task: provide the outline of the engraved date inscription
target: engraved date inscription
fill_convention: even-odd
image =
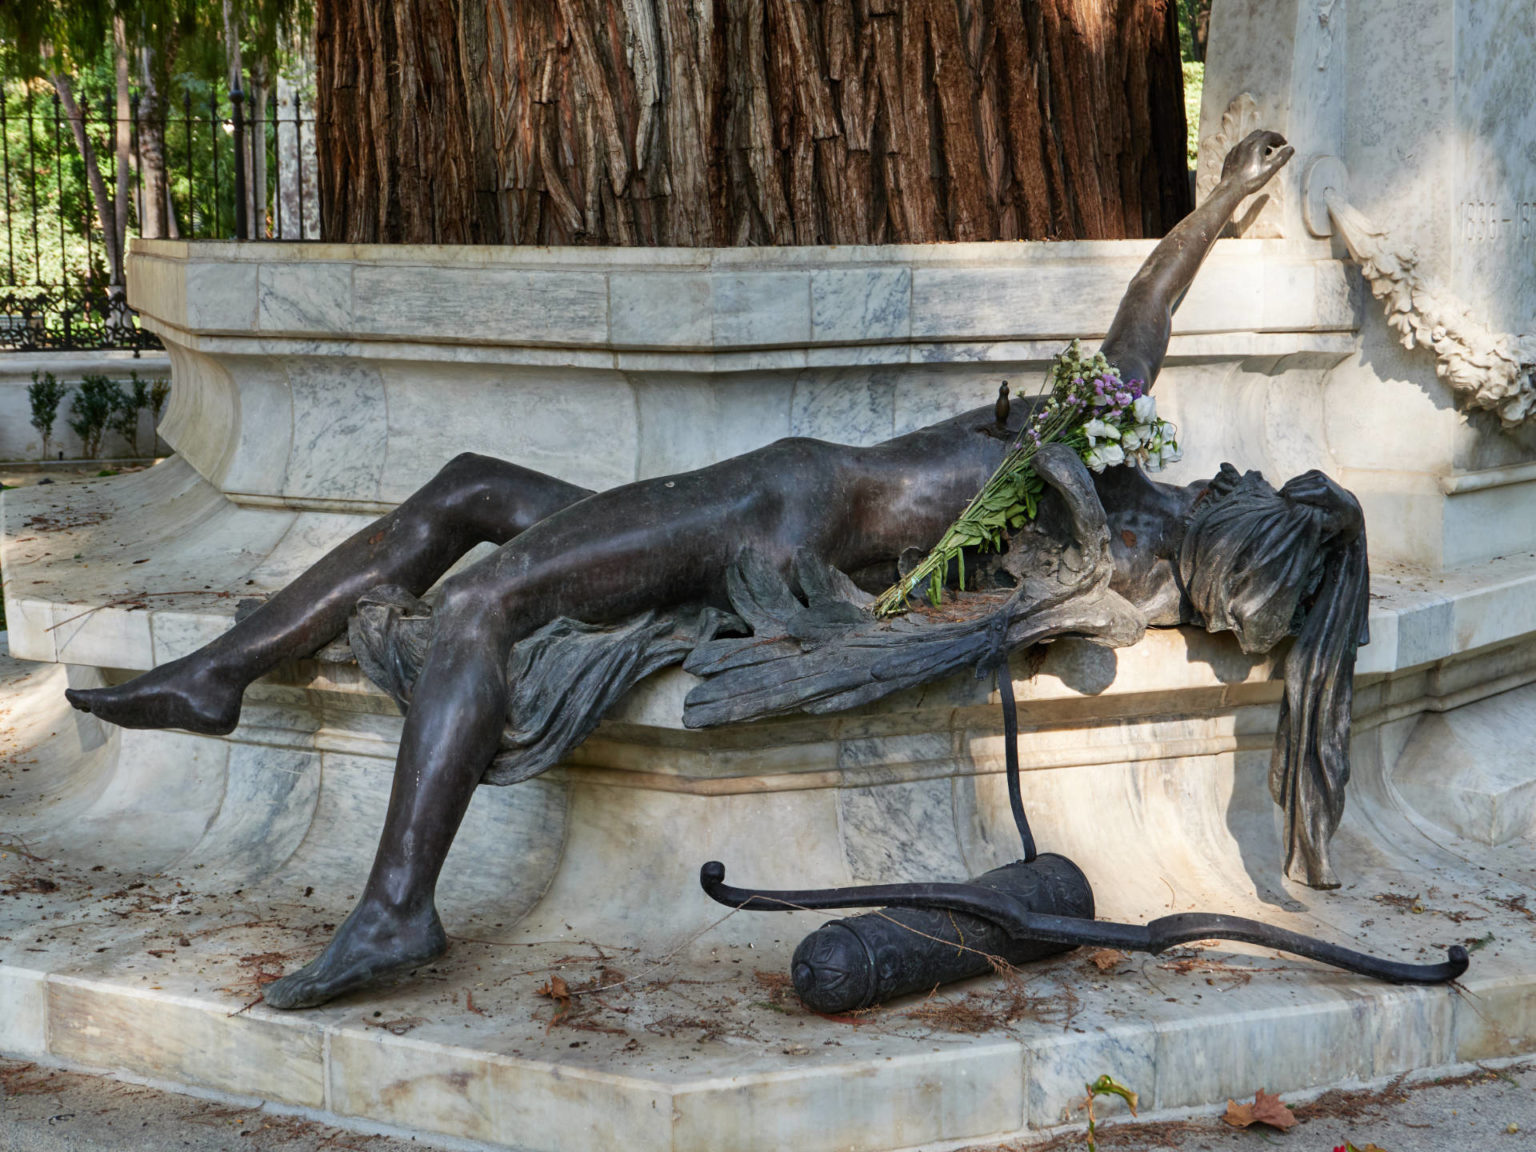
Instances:
[[[1466,200],[1459,205],[1458,230],[1462,241],[1472,243],[1530,243],[1536,240],[1536,201],[1522,201]]]

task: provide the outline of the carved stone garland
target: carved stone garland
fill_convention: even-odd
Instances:
[[[1398,332],[1405,347],[1425,346],[1435,352],[1437,376],[1454,391],[1462,407],[1496,412],[1505,428],[1515,428],[1536,414],[1536,336],[1498,333],[1473,317],[1466,306],[1420,269],[1418,251],[1410,244],[1394,244],[1386,232],[1330,188],[1325,194],[1326,205],[1354,261],[1359,265],[1375,297],[1384,301],[1387,323]]]

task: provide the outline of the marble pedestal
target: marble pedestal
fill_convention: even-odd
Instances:
[[[522,1148],[912,1148],[1016,1134],[1060,1124],[1087,1080],[1110,1071],[1155,1110],[1205,1107],[1255,1090],[1298,1091],[1536,1050],[1536,948],[1522,897],[1532,886],[1530,766],[1513,751],[1536,672],[1536,554],[1513,549],[1455,566],[1393,563],[1416,539],[1413,518],[1380,514],[1370,644],[1358,665],[1354,784],[1336,855],[1345,890],[1320,894],[1281,882],[1278,815],[1264,788],[1279,693],[1271,665],[1196,631],[1165,631],[1121,652],[1058,642],[1041,667],[1015,666],[1023,717],[1026,798],[1041,846],[1069,854],[1089,873],[1103,915],[1136,921],[1188,908],[1246,914],[1406,960],[1480,940],[1464,990],[1391,988],[1245,948],[1211,948],[1101,968],[1078,956],[846,1021],[810,1016],[783,992],[788,955],[814,916],[725,914],[697,890],[698,865],[720,858],[734,881],[770,887],[966,877],[1013,858],[998,710],[985,684],[962,678],[849,714],[689,733],[677,719],[688,678],[674,671],[643,684],[561,768],[534,782],[478,794],[447,869],[440,901],[454,949],[412,981],[309,1013],[280,1015],[254,1003],[260,979],[312,956],[357,895],[383,814],[400,717],[351,665],[296,662],[252,688],[240,727],[226,739],[109,730],[63,707],[62,686],[114,681],[187,653],[229,627],[240,599],[268,595],[463,449],[485,450],[596,488],[689,467],[793,433],[866,444],[991,399],[1002,376],[1029,385],[1068,337],[1098,335],[1148,243],[712,252],[368,249],[152,242],[135,248],[132,300],[169,348],[178,383],[163,432],[179,456],[140,475],[7,493],[0,509],[9,653],[0,699],[0,824],[11,847],[0,897],[0,1050]],[[1159,402],[1185,429],[1190,480],[1229,458],[1279,479],[1316,465],[1334,470],[1328,381],[1362,346],[1359,283],[1324,241],[1220,243],[1179,317]],[[1504,756],[1437,774],[1431,748],[1504,751]],[[577,992],[567,1019],[540,990],[557,973]]]
[[[737,881],[778,886],[965,877],[1013,857],[997,708],[986,684],[963,677],[847,715],[688,733],[676,720],[689,677],[671,672],[645,683],[560,770],[514,788],[480,790],[446,871],[440,899],[453,950],[410,981],[313,1012],[281,1015],[254,1004],[260,978],[303,963],[347,911],[365,875],[386,799],[399,716],[352,666],[300,661],[252,689],[240,727],[226,739],[108,729],[62,704],[63,684],[110,681],[228,624],[236,598],[190,592],[156,611],[100,605],[122,570],[159,565],[201,583],[168,528],[191,509],[222,499],[181,460],[132,477],[6,494],[7,586],[33,590],[13,618],[28,645],[48,636],[68,665],[7,661],[0,685],[0,824],[7,832],[0,901],[0,1051],[324,1111],[338,1120],[406,1127],[530,1149],[583,1149],[620,1140],[635,1148],[904,1148],[1019,1134],[1063,1123],[1086,1082],[1107,1071],[1136,1088],[1151,1111],[1202,1108],[1261,1088],[1296,1092],[1536,1050],[1536,934],[1525,901],[1536,881],[1525,772],[1485,805],[1488,780],[1425,769],[1427,752],[1456,739],[1513,745],[1536,698],[1536,557],[1427,581],[1404,572],[1376,577],[1372,644],[1362,652],[1350,803],[1336,849],[1344,890],[1321,894],[1281,881],[1277,814],[1264,788],[1278,692],[1269,663],[1245,657],[1225,638],[1176,629],[1118,653],[1062,641],[1038,669],[1015,666],[1025,728],[1025,796],[1041,844],[1077,859],[1093,882],[1101,915],[1136,920],[1193,908],[1246,914],[1402,959],[1429,960],[1452,942],[1477,946],[1462,988],[1396,989],[1242,946],[1212,946],[1100,968],[1079,954],[1028,969],[1014,985],[988,978],[847,1020],[814,1017],[784,992],[788,955],[815,916],[726,914],[697,890],[698,864],[719,857]],[[82,524],[26,540],[24,527],[59,502]],[[166,521],[156,547],[137,547],[112,528],[136,522]],[[540,990],[556,974],[580,992],[567,1020]],[[195,515],[206,538],[228,539],[220,519],[250,515],[232,506]],[[224,556],[226,577],[280,563],[255,551]]]

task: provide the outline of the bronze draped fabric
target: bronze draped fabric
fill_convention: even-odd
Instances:
[[[1220,473],[1187,519],[1177,558],[1178,575],[1187,598],[1209,631],[1233,631],[1246,653],[1267,653],[1289,634],[1297,637],[1285,660],[1285,686],[1270,773],[1270,792],[1285,814],[1286,875],[1315,888],[1338,887],[1329,858],[1329,842],[1342,816],[1348,778],[1353,672],[1357,646],[1368,641],[1369,576],[1362,516],[1352,496],[1313,473],[1295,479],[1278,493],[1256,471],[1240,475],[1225,463]],[[1306,501],[1287,494],[1304,490],[1310,494]]]

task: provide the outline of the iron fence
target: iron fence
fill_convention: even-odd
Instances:
[[[179,101],[154,116],[134,94],[126,119],[81,99],[76,119],[47,85],[0,82],[0,188],[4,251],[0,259],[0,351],[158,348],[159,340],[140,326],[113,275],[88,167],[77,141],[77,132],[88,140],[109,206],[117,196],[116,139],[120,124],[127,128],[129,156],[125,237],[144,235],[152,183],[163,187],[164,220],[149,232],[179,239],[319,240],[319,218],[313,120],[298,93],[272,91],[253,109],[238,89],[229,94],[184,92]],[[162,156],[153,173],[146,170],[146,152]]]

